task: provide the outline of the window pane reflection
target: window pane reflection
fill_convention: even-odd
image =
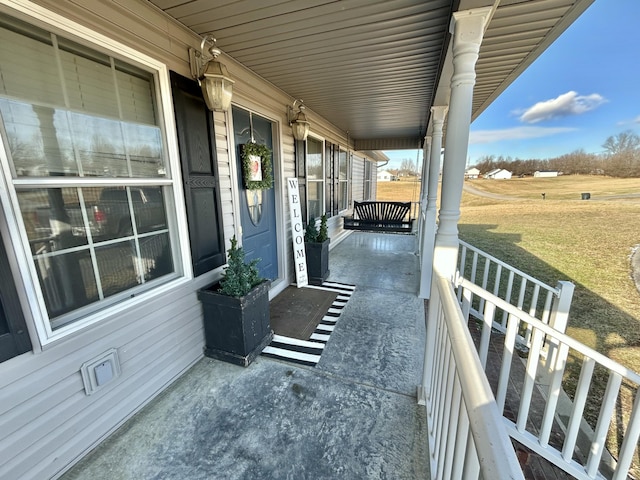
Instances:
[[[309,219],[314,218],[320,218],[324,212],[323,191],[324,191],[323,182],[309,182],[308,187],[308,207],[309,205],[308,217]]]
[[[54,318],[154,279],[174,272],[162,187],[98,187],[31,189],[17,190],[19,204],[49,316]],[[132,212],[136,228],[133,227]]]
[[[173,264],[168,234],[161,234],[143,238],[140,241],[140,258],[142,271],[145,281],[149,281],[167,274],[173,272]]]
[[[46,189],[18,190],[18,199],[32,254],[41,254],[59,251],[87,244],[86,228],[80,204],[77,188],[52,188]]]
[[[107,187],[101,189],[95,205],[92,208],[92,215],[97,235],[96,240],[101,241],[134,235],[132,216],[135,218],[136,230],[138,234],[165,229],[167,228],[166,213],[163,193],[161,187]]]
[[[37,275],[51,327],[55,329],[145,290],[145,283],[174,273],[171,237],[166,215],[165,195],[172,197],[173,182],[165,181],[168,177],[160,112],[155,100],[159,97],[155,82],[156,70],[148,71],[86,46],[0,13],[0,128],[5,136],[13,183],[10,187],[16,196],[33,262],[32,269]],[[139,179],[143,185],[121,182],[120,178]]]
[[[11,157],[18,177],[42,176],[52,175],[106,177],[166,177],[163,159],[161,130],[156,126],[130,123],[112,119],[31,104],[12,100],[0,99],[0,113],[6,129]]]
[[[135,245],[133,241],[125,241],[102,247],[97,247],[95,252],[99,275],[102,287],[103,294],[105,298],[133,287],[141,283],[136,266],[136,256]]]
[[[53,108],[33,105],[22,102],[0,99],[0,113],[6,129],[11,157],[18,177],[29,176],[47,176],[51,174],[78,176],[78,168],[74,154],[69,126],[66,116]]]
[[[95,278],[89,250],[84,250],[51,256],[39,256],[35,258],[35,265],[48,313],[52,317],[56,317],[94,302],[99,299]]]
[[[340,151],[339,158],[339,179],[342,180],[347,180],[348,170],[347,153],[343,151]]]
[[[322,142],[311,138],[307,139],[307,178],[311,180],[322,180],[323,178],[322,146]]]

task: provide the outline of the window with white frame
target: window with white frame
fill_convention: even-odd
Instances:
[[[308,220],[320,218],[325,212],[324,191],[325,193],[324,174],[323,141],[308,136],[307,143],[307,156],[306,160],[307,170],[307,184]]]
[[[348,199],[349,164],[347,151],[340,150],[339,155],[338,182],[338,207],[340,211],[348,209]]]
[[[371,199],[371,193],[372,171],[372,162],[365,160],[364,163],[364,184],[363,199],[366,201]]]
[[[29,249],[35,274],[52,331],[60,327],[177,276],[172,245],[174,223],[167,216],[167,206],[171,205],[173,180],[169,176],[158,107],[154,73],[42,29],[0,14],[0,127],[4,148],[2,171],[19,209],[25,248]]]

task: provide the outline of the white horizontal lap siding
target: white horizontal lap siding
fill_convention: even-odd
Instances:
[[[364,182],[365,160],[359,156],[353,155],[352,172],[352,180],[351,184],[352,192],[352,197],[353,201],[363,201],[364,195]]]
[[[287,179],[292,178],[297,178],[297,174],[295,166],[295,150],[293,137],[288,135],[284,135],[282,140],[282,153],[283,157],[282,174],[282,187],[281,196],[284,214],[284,223],[288,237],[287,242],[287,246],[290,250],[289,252],[292,256],[291,235],[291,222],[289,210],[288,188]]]
[[[204,341],[200,307],[192,287],[185,286],[144,305],[107,321],[96,329],[75,337],[38,355],[23,355],[0,365],[0,369],[10,371],[1,378],[16,378],[0,386],[0,456],[4,461],[0,469],[0,478],[40,479],[49,478],[64,468],[97,442],[113,431],[125,420],[162,390],[181,373],[201,357]],[[85,394],[80,371],[81,364],[112,348],[117,348],[123,373],[102,389],[90,396]]]
[[[163,390],[201,357],[204,345],[201,308],[194,291],[207,279],[199,279],[153,296],[152,300],[123,311],[51,345],[39,354],[28,353],[0,363],[0,479],[50,479],[65,470]],[[169,69],[188,76],[187,46],[198,44],[197,38],[143,2],[116,2],[100,0],[85,0],[81,4],[59,0],[43,0],[38,3],[71,20],[165,63]],[[85,393],[80,370],[83,363],[91,360],[113,348],[118,350],[122,372],[120,376],[89,397]],[[217,153],[221,162],[220,177],[225,234],[233,232],[231,183],[224,117],[216,116],[216,133],[222,132],[224,139],[217,138]]]

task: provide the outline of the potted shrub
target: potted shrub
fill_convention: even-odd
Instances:
[[[245,263],[243,248],[238,248],[235,236],[231,241],[231,247],[228,251],[228,264],[221,281],[198,291],[198,299],[202,302],[206,345],[204,352],[206,356],[247,367],[273,339],[273,332],[270,326],[269,293],[270,281],[260,278],[256,265],[260,259]]]
[[[310,219],[309,223],[305,229],[305,249],[309,282],[314,285],[320,285],[326,280],[329,275],[329,247],[330,239],[328,238],[327,221],[326,215],[322,215],[320,223],[320,228],[318,229],[314,218]]]

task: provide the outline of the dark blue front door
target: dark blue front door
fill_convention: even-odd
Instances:
[[[260,190],[248,190],[244,188],[241,154],[241,146],[252,140],[259,144],[266,145],[273,153],[273,123],[264,118],[237,107],[233,107],[233,122],[237,163],[242,233],[242,242],[247,261],[257,258],[261,259],[258,265],[261,276],[272,280],[278,278],[275,193],[275,188]],[[278,174],[274,164],[273,173],[275,179]]]

